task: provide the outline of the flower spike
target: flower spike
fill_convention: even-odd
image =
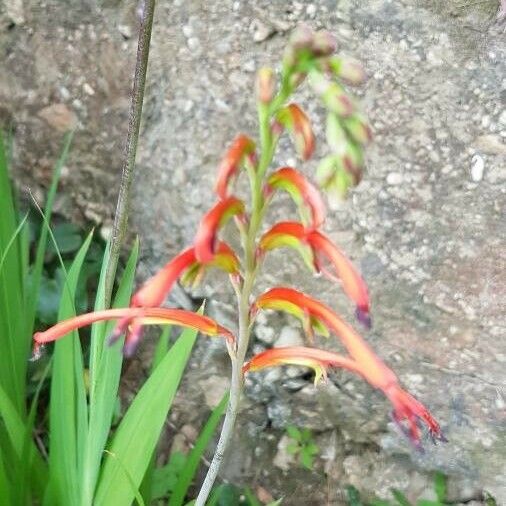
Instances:
[[[322,224],[325,218],[325,207],[319,191],[303,174],[291,167],[283,167],[274,172],[268,179],[267,184],[269,189],[282,189],[287,191],[301,210],[304,217],[307,213],[303,207],[303,205],[309,210],[311,227],[316,228]]]
[[[205,214],[201,221],[195,237],[195,254],[198,261],[206,263],[211,261],[215,252],[217,241],[217,233],[219,229],[224,226],[229,219],[235,215],[242,215],[245,211],[245,207],[243,202],[235,197],[231,196],[216,203],[212,209]]]
[[[309,118],[299,106],[293,103],[279,110],[276,116],[277,121],[285,128],[287,129],[292,137],[296,150],[303,160],[307,160],[312,156],[315,146],[315,139]]]
[[[251,164],[255,165],[255,144],[250,138],[243,134],[239,134],[233,141],[224,157],[219,164],[217,182],[216,180],[215,191],[221,199],[226,199],[230,183],[236,178],[238,170],[247,158]]]
[[[229,343],[235,343],[235,337],[229,330],[221,326],[210,318],[186,310],[161,308],[122,308],[98,311],[81,315],[60,322],[44,332],[36,332],[33,337],[35,344],[33,354],[37,354],[39,347],[45,344],[62,338],[69,333],[82,327],[90,325],[96,322],[108,320],[138,321],[143,325],[160,325],[173,324],[193,328],[207,335],[214,336],[223,335]],[[127,338],[124,347],[125,355],[131,355],[137,343]],[[128,328],[117,329],[111,337],[113,343]]]
[[[357,317],[365,326],[370,327],[370,302],[366,283],[350,261],[339,248],[332,243],[325,235],[316,230],[306,230],[300,222],[282,222],[275,225],[262,236],[259,246],[264,251],[283,246],[295,247],[301,254],[306,263],[313,266],[316,272],[321,272],[331,279],[340,281],[345,293],[356,305],[356,311]],[[329,261],[334,268],[335,274],[327,270],[324,266],[325,259]]]
[[[315,372],[315,385],[320,380],[326,378],[328,367],[344,368],[363,377],[366,381],[370,382],[367,369],[359,362],[330,351],[304,347],[282,347],[270,349],[256,355],[243,366],[243,373],[256,371],[269,367],[283,365],[299,365],[312,368]],[[417,449],[421,450],[420,433],[417,423],[419,419],[426,424],[433,439],[446,442],[439,425],[427,409],[417,400],[407,392],[401,388],[395,378],[391,383],[384,387],[379,387],[372,382],[373,387],[380,388],[393,406],[393,418],[403,432]],[[407,422],[408,428],[404,427],[403,422]]]

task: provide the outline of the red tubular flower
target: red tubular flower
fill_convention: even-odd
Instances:
[[[198,261],[205,263],[212,261],[215,253],[217,240],[217,233],[219,228],[223,227],[232,216],[243,214],[245,210],[244,203],[235,197],[231,196],[225,199],[220,201],[209,211],[205,214],[201,221],[195,237],[195,254]]]
[[[395,375],[377,356],[372,349],[358,333],[338,316],[328,307],[321,302],[294,289],[277,287],[270,290],[259,297],[255,303],[255,308],[284,310],[302,319],[307,327],[307,319],[318,321],[336,334],[348,351],[352,358],[358,362],[367,372],[367,379],[374,387],[383,389],[397,379]]]
[[[284,167],[279,169],[268,178],[267,183],[269,189],[282,189],[288,192],[301,210],[303,205],[309,210],[311,221],[311,228],[317,228],[322,224],[325,218],[325,207],[319,191],[303,174],[291,167]]]
[[[224,157],[219,164],[217,181],[215,187],[215,191],[221,199],[226,199],[229,186],[236,176],[239,169],[247,156],[251,163],[255,164],[255,144],[250,138],[242,133],[235,138]]]
[[[145,282],[143,286],[134,294],[131,300],[131,306],[136,307],[156,307],[161,305],[175,282],[185,271],[194,270],[201,270],[213,266],[218,267],[230,274],[238,274],[240,267],[239,261],[232,249],[225,243],[219,242],[213,257],[208,263],[204,264],[197,262],[194,247],[188,248],[168,262],[163,268]]]
[[[127,322],[133,320],[144,325],[158,325],[173,324],[193,328],[209,336],[224,335],[229,343],[235,343],[235,338],[231,332],[208,317],[191,312],[179,309],[155,308],[121,308],[98,311],[81,315],[58,323],[46,331],[35,333],[33,337],[35,342],[34,353],[36,355],[41,345],[60,339],[72,331],[99,321],[118,319]],[[125,354],[130,356],[137,342],[126,339],[124,347]],[[111,337],[113,343],[127,328],[117,328]]]
[[[370,319],[369,315],[370,305],[367,287],[363,279],[353,265],[340,249],[336,246],[323,234],[316,230],[306,230],[301,223],[293,222],[281,222],[274,226],[262,236],[259,246],[263,250],[267,250],[282,246],[290,246],[298,249],[306,263],[313,264],[317,272],[321,272],[331,279],[339,279],[346,294],[356,305],[357,318],[366,326],[370,326]],[[331,263],[335,271],[335,275],[324,267],[325,259]],[[311,252],[306,251],[308,246]]]
[[[337,367],[346,369],[361,376],[373,386],[382,390],[393,406],[393,418],[401,429],[409,438],[417,449],[421,449],[420,438],[420,431],[417,424],[418,419],[425,422],[434,440],[446,441],[437,422],[423,405],[407,392],[400,387],[395,376],[383,388],[371,382],[369,376],[367,367],[357,361],[332,352],[306,347],[281,347],[267,350],[255,356],[243,366],[243,372],[256,371],[267,367],[290,364],[306,366],[315,370],[315,384],[321,379],[326,377],[327,367]],[[404,427],[403,422],[407,423],[407,428]]]
[[[299,106],[295,104],[290,104],[279,111],[276,116],[277,121],[288,130],[293,139],[297,151],[303,160],[306,160],[310,158],[315,148],[315,139],[309,118]]]

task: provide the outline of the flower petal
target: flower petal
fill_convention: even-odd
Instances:
[[[58,323],[46,331],[35,333],[33,337],[36,347],[62,338],[72,331],[99,321],[112,320],[123,320],[127,324],[122,328],[117,327],[112,337],[112,341],[116,340],[127,328],[132,320],[142,325],[154,325],[173,324],[193,328],[205,334],[212,336],[221,335],[225,336],[228,342],[233,343],[236,339],[229,330],[221,326],[210,318],[186,310],[162,308],[118,308],[98,311],[81,315]],[[125,352],[132,351],[133,343],[127,339],[125,343]]]
[[[219,229],[224,226],[229,219],[235,215],[239,215],[245,213],[245,207],[243,202],[235,197],[231,196],[225,199],[220,201],[209,211],[204,216],[201,221],[195,237],[195,254],[198,261],[206,263],[212,261],[217,243],[217,233]]]
[[[333,244],[328,237],[316,230],[306,230],[300,222],[282,222],[273,226],[269,231],[264,234],[260,240],[259,246],[261,250],[265,251],[283,246],[293,247],[300,252],[305,262],[312,268],[316,267],[316,270],[322,272],[331,279],[340,281],[345,293],[356,305],[359,320],[370,325],[369,316],[370,304],[367,286],[365,282],[351,262],[337,246]],[[324,259],[329,260],[335,271],[335,275],[324,268]]]
[[[295,104],[289,104],[289,105],[279,110],[276,116],[277,121],[287,129],[292,137],[296,150],[303,160],[306,160],[310,158],[315,148],[315,139],[309,118],[299,106]]]
[[[186,270],[196,262],[195,249],[192,247],[185,250],[171,260],[159,271],[145,282],[141,288],[132,296],[131,302],[131,306],[136,307],[155,307],[161,305],[170,291],[173,285],[182,274]]]
[[[253,372],[269,367],[283,365],[299,365],[308,367],[314,369],[315,373],[315,385],[322,378],[326,378],[326,370],[329,366],[345,368],[354,372],[358,371],[357,364],[353,360],[332,352],[327,351],[314,348],[302,347],[281,347],[267,350],[254,356],[252,359],[243,366],[243,373],[250,371]]]
[[[228,189],[231,183],[235,178],[239,169],[246,157],[249,157],[252,163],[255,163],[255,144],[250,138],[243,134],[239,134],[233,141],[224,157],[219,164],[217,181],[215,187],[215,191],[221,199],[225,199],[227,197]]]
[[[365,282],[350,260],[346,256],[330,239],[320,232],[315,230],[308,233],[307,237],[307,241],[312,248],[316,259],[316,265],[322,272],[332,279],[339,279],[346,294],[356,305],[357,311],[357,315],[361,321],[366,322],[369,317],[370,307],[370,301],[367,286]],[[335,270],[336,276],[323,269],[323,260],[325,256],[332,264]]]
[[[267,251],[281,247],[291,247],[299,251],[306,265],[314,272],[316,272],[315,265],[315,260],[314,253],[309,245],[305,242],[306,236],[306,232],[303,225],[297,222],[280,222],[275,225],[261,237],[259,244],[259,248],[261,252]]]
[[[300,318],[307,315],[316,318],[323,324],[337,335],[350,354],[367,372],[366,379],[377,388],[383,388],[395,381],[396,376],[377,356],[369,345],[359,334],[328,307],[321,302],[294,289],[282,287],[276,287],[263,294],[254,303],[257,308],[281,309],[285,310],[285,305],[291,309],[289,312]]]
[[[341,85],[329,80],[319,71],[314,69],[309,72],[309,82],[315,92],[320,98],[327,109],[342,117],[348,117],[354,112],[355,108],[352,100]]]
[[[330,351],[304,347],[282,347],[270,349],[256,355],[243,366],[243,373],[257,371],[268,367],[284,365],[299,365],[312,368],[315,372],[315,384],[322,378],[326,378],[328,367],[337,367],[346,369],[361,376],[370,383],[367,367],[355,360]],[[401,388],[395,377],[387,386],[379,386],[373,383],[373,387],[380,388],[392,404],[394,409],[393,415],[396,422],[407,435],[416,448],[420,449],[420,432],[417,425],[417,420],[422,420],[427,426],[434,440],[446,441],[437,422],[432,416],[425,406],[407,392]],[[408,428],[404,429],[403,422],[407,422]]]
[[[303,174],[291,167],[283,167],[274,172],[268,179],[267,183],[270,188],[275,189],[281,189],[287,191],[299,207],[303,204],[309,209],[311,220],[311,226],[315,228],[319,227],[323,222],[325,218],[325,207],[319,191]]]

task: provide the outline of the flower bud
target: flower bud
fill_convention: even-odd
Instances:
[[[275,90],[275,78],[273,69],[268,67],[263,67],[257,72],[256,87],[257,97],[259,101],[264,104],[270,103],[274,96]]]
[[[355,114],[343,120],[344,125],[350,136],[353,140],[364,146],[371,142],[372,138],[372,133],[371,129],[366,120],[363,116]]]
[[[342,127],[338,118],[335,114],[330,112],[327,116],[326,129],[326,133],[327,143],[334,153],[339,154],[343,154],[346,152],[348,141],[347,137],[346,132],[343,127]]]
[[[336,51],[337,47],[337,41],[334,35],[326,30],[323,30],[316,33],[313,38],[311,48],[315,57],[323,57],[332,55]]]
[[[292,33],[288,44],[297,50],[305,48],[309,48],[312,46],[315,35],[314,31],[309,25],[305,24],[300,24]]]
[[[350,58],[342,57],[332,57],[328,59],[328,64],[334,75],[347,83],[347,84],[355,86],[364,83],[366,79],[366,74],[361,64],[357,61]]]
[[[335,82],[331,82],[323,76],[321,72],[317,70],[310,71],[310,84],[323,101],[327,109],[335,113],[339,116],[344,117],[350,116],[354,110],[354,106],[352,101],[343,88]]]
[[[303,72],[296,72],[290,76],[290,86],[292,90],[296,89],[300,86],[307,76],[307,73]]]

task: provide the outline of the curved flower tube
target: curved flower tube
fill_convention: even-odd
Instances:
[[[219,242],[215,253],[210,261],[204,264],[197,261],[194,247],[188,248],[175,257],[154,275],[146,281],[143,285],[132,297],[131,302],[131,306],[136,307],[156,307],[161,305],[170,291],[173,285],[179,277],[188,271],[196,269],[200,271],[212,266],[220,268],[230,274],[238,274],[240,270],[240,263],[237,257],[231,248],[225,242]]]
[[[386,366],[362,337],[327,306],[321,302],[298,291],[290,288],[276,287],[264,293],[256,300],[253,311],[257,308],[283,310],[288,312],[299,318],[305,324],[308,318],[315,319],[337,335],[353,359],[357,361],[367,372],[367,381],[377,388],[384,388],[397,379],[395,374]]]
[[[259,246],[263,251],[282,246],[295,247],[301,254],[308,266],[312,263],[317,272],[321,272],[331,279],[340,281],[345,293],[356,305],[357,319],[370,328],[370,302],[366,283],[350,261],[336,245],[322,233],[316,230],[306,230],[300,222],[282,222],[275,225],[261,237]],[[324,267],[325,259],[331,263],[335,271],[335,275]],[[309,253],[307,247],[311,248]]]
[[[287,129],[292,137],[296,150],[303,160],[306,160],[310,158],[314,151],[315,145],[315,139],[310,120],[301,108],[297,105],[292,103],[277,112],[276,119],[283,127]]]
[[[415,447],[421,451],[420,432],[417,421],[422,420],[427,426],[431,435],[434,440],[446,441],[437,422],[432,416],[425,406],[400,387],[396,377],[383,387],[370,382],[367,368],[361,363],[333,352],[313,348],[301,347],[282,347],[267,350],[255,356],[243,366],[243,373],[250,371],[257,371],[267,367],[292,364],[293,365],[300,365],[312,368],[315,372],[315,385],[320,380],[326,378],[328,367],[337,367],[346,369],[361,376],[375,388],[380,388],[393,406],[393,417],[404,434],[408,436]],[[403,422],[407,422],[407,428],[404,427]]]
[[[35,342],[34,355],[38,353],[40,346],[62,338],[69,333],[82,327],[90,325],[96,322],[108,320],[121,320],[127,322],[124,326],[116,328],[110,339],[111,343],[117,340],[128,328],[129,322],[133,320],[143,325],[160,325],[173,324],[193,328],[207,335],[214,336],[223,335],[229,343],[235,343],[235,337],[229,330],[221,326],[211,318],[188,311],[179,309],[155,308],[120,308],[93,312],[81,315],[62,321],[45,331],[35,333],[33,337]],[[124,352],[128,357],[134,351],[137,341],[127,337],[124,347]]]
[[[203,217],[198,228],[195,238],[195,254],[198,261],[205,263],[212,261],[216,250],[217,242],[217,231],[226,224],[229,219],[235,215],[242,215],[245,211],[245,207],[243,202],[234,196],[230,196],[225,199],[218,202]]]
[[[235,138],[218,167],[218,175],[215,187],[215,191],[221,199],[226,199],[229,186],[236,178],[238,170],[247,157],[250,163],[255,164],[255,144],[250,138],[242,133]]]
[[[310,222],[312,228],[317,228],[322,224],[325,218],[325,207],[319,191],[302,173],[291,167],[282,167],[273,173],[267,180],[267,191],[270,192],[277,189],[281,189],[287,191],[298,206],[305,221]],[[309,210],[309,220],[307,215]]]

